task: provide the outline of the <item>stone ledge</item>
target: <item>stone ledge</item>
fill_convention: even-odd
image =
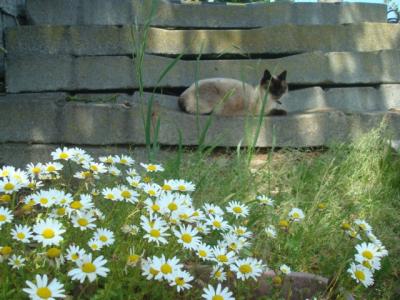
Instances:
[[[163,1],[159,1],[156,8],[156,12],[152,19],[151,24],[155,26],[172,27],[208,27],[217,28],[242,27],[246,28],[253,27],[261,27],[285,23],[302,24],[334,24],[368,22],[386,22],[386,5],[374,4],[352,3],[335,4],[327,3],[279,3],[238,6],[212,5],[196,5],[174,4]],[[32,24],[88,25],[86,24],[109,25],[134,24],[136,15],[140,23],[146,22],[151,12],[151,1],[135,0],[45,0],[27,0],[27,11],[29,19]]]
[[[400,48],[400,27],[392,24],[374,23],[364,23],[360,24],[332,25],[311,26],[313,25],[295,26],[291,24],[248,30],[171,30],[156,28],[150,28],[148,32],[148,40],[146,52],[150,54],[161,54],[178,55],[182,53],[188,55],[218,55],[222,53],[243,55],[290,54],[314,51],[330,52],[335,51],[371,51]],[[134,49],[133,36],[140,35],[130,26],[22,26],[8,29],[6,33],[6,49],[12,55],[62,55],[66,54],[79,56],[90,55],[132,55]]]
[[[92,146],[109,145],[145,145],[144,127],[142,121],[141,107],[134,103],[125,104],[121,103],[89,103],[67,102],[62,100],[54,101],[54,96],[43,97],[39,99],[35,94],[22,96],[18,101],[15,94],[13,100],[6,96],[0,98],[0,127],[2,131],[0,138],[0,143],[32,143],[55,144],[71,144]],[[389,112],[380,112],[345,114],[339,110],[323,113],[297,114],[281,117],[268,117],[264,120],[257,143],[257,147],[309,147],[327,145],[331,143],[349,141],[378,126],[385,119],[388,125],[399,140],[400,114]],[[170,110],[165,110],[155,107],[152,116],[152,122],[160,118],[159,144],[164,145],[177,145],[179,138],[179,130],[182,135],[182,145],[187,146],[198,145],[197,119],[201,129],[205,127],[210,116],[196,116]],[[212,117],[213,119],[205,140],[205,144],[227,147],[235,147],[239,144],[246,145],[250,142],[258,120],[244,117]],[[58,95],[63,98],[63,93]]]
[[[199,66],[196,61],[179,61],[159,83],[159,76],[174,60],[170,58],[146,55],[143,62],[143,88],[166,87],[188,87],[197,79],[216,77],[229,77],[255,84],[266,67],[274,73],[279,73],[284,69],[288,71],[288,82],[292,85],[321,86],[344,85],[370,85],[400,83],[400,50],[387,50],[374,52],[334,52],[325,54],[321,52],[306,53],[278,59],[255,60],[208,60],[200,61]],[[30,92],[96,90],[131,90],[139,88],[139,82],[137,78],[133,58],[121,56],[96,56],[92,57],[52,56],[14,56],[8,55],[7,60],[6,87],[8,93]]]

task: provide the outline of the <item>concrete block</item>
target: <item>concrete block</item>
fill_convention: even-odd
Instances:
[[[135,1],[127,0],[115,0],[111,1],[107,0],[27,0],[27,14],[30,24],[37,24],[72,25],[112,25],[133,24],[135,19],[134,6]]]
[[[294,86],[309,85],[329,86],[336,85],[370,85],[400,83],[400,77],[400,50],[394,50],[373,52],[337,52],[327,53],[317,52],[301,54],[278,59],[254,60],[203,60],[199,62],[182,60],[176,63],[163,79],[159,81],[161,74],[175,61],[170,58],[155,56],[145,56],[143,63],[143,71],[142,82],[144,88],[165,87],[188,87],[196,80],[214,77],[228,77],[254,84],[258,83],[265,67],[274,73],[278,73],[285,69],[288,73],[288,83]],[[133,60],[129,57],[119,56],[108,56],[74,57],[62,55],[56,56],[9,56],[7,58],[7,70],[6,79],[7,91],[11,93],[26,92],[61,91],[94,90],[125,90],[138,89],[139,85]]]

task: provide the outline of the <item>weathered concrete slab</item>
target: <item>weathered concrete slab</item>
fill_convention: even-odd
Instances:
[[[395,24],[362,23],[364,24],[353,24],[314,26],[285,25],[247,30],[179,30],[153,29],[148,32],[147,54],[162,54],[177,55],[182,53],[188,55],[229,53],[246,55],[251,54],[262,54],[269,53],[286,54],[307,52],[316,50],[325,52],[338,51],[369,51],[399,48],[400,28]]]
[[[84,103],[59,101],[55,102],[50,98],[37,99],[35,95],[25,95],[24,99],[9,99],[8,96],[0,98],[0,127],[2,131],[0,138],[0,143],[29,143],[93,145],[143,145],[145,141],[142,118],[141,109],[137,104],[133,103],[129,105],[108,103]],[[347,141],[353,139],[377,126],[385,119],[398,140],[400,124],[400,114],[389,112],[380,112],[347,114],[337,111],[324,113],[296,114],[283,117],[269,117],[264,120],[257,146],[262,147],[269,147],[273,145],[283,147],[305,147],[326,145],[335,141]],[[198,145],[197,116],[169,110],[155,109],[152,113],[152,123],[160,118],[159,142],[163,145],[177,145],[181,133],[183,145]],[[213,120],[206,136],[205,144],[234,147],[240,144],[245,145],[252,141],[252,137],[258,120],[244,117],[218,117],[212,116]],[[200,129],[206,126],[209,116],[199,116]]]
[[[371,5],[359,3],[341,3],[340,5],[328,3],[270,3],[266,4],[260,3],[256,4],[228,6],[224,5],[185,5],[168,3],[168,1],[160,1],[151,22],[152,26],[169,27],[226,28],[244,28],[261,27],[288,23],[296,25],[312,24],[316,25],[331,24],[339,24],[369,22],[386,22],[386,5]],[[142,10],[140,10],[140,5],[137,9],[138,15],[145,18],[139,19],[143,24],[151,13],[151,1],[143,1]]]
[[[132,58],[120,56],[110,57],[101,56],[91,57],[51,56],[35,56],[11,57],[9,55],[7,59],[6,84],[7,91],[12,93],[26,91],[66,91],[95,90],[132,89],[135,85],[135,72]]]
[[[35,24],[47,24],[78,25],[82,24],[105,25],[112,25],[133,24],[135,19],[134,6],[135,1],[129,0],[49,0],[27,0],[27,15],[30,23]]]
[[[301,24],[334,24],[368,22],[386,22],[386,5],[354,3],[343,3],[339,5],[324,3],[278,3],[238,6],[214,5],[194,5],[174,4],[167,1],[119,0],[112,0],[112,6],[110,0],[27,0],[27,7],[28,16],[32,24],[51,24],[74,25],[91,24],[108,25],[131,24],[135,21],[135,14],[139,23],[145,23],[151,15],[151,24],[155,26],[174,27],[197,27],[206,28],[259,27],[286,23]],[[153,7],[155,13],[151,13]]]
[[[177,55],[181,54],[194,55],[242,54],[245,58],[250,55],[281,54],[290,54],[317,51],[329,52],[336,51],[371,51],[400,48],[400,27],[392,24],[372,23],[314,26],[295,26],[287,24],[283,25],[250,30],[169,30],[157,28],[150,28],[148,32],[148,42],[146,52],[150,54],[160,54]],[[134,26],[125,26],[22,26],[9,29],[6,34],[6,45],[8,52],[12,55],[62,55],[66,54],[79,56],[90,55],[131,55],[134,51],[134,36],[141,37]]]
[[[284,69],[288,71],[288,82],[293,85],[318,85],[322,86],[343,85],[367,85],[400,83],[400,50],[388,50],[373,52],[337,52],[327,53],[317,52],[301,54],[278,59],[256,60],[206,60],[198,62],[194,61],[179,61],[159,83],[160,74],[175,60],[168,58],[153,56],[145,56],[143,63],[143,71],[142,82],[144,88],[163,87],[188,87],[196,80],[213,77],[229,77],[255,84],[259,81],[261,75],[266,67],[274,73],[280,72]],[[121,56],[103,56],[85,57],[57,56],[12,56],[8,55],[7,62],[6,85],[8,93],[29,92],[90,90],[124,90],[139,89],[139,84],[133,59]]]
[[[115,26],[55,26],[46,25],[42,26],[23,26],[9,29],[6,33],[6,42],[7,51],[13,55],[50,55],[69,54],[78,56],[91,55],[133,55],[134,48],[132,27],[128,26],[119,27]]]

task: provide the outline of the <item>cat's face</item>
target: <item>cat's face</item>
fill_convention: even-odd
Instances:
[[[287,71],[283,71],[282,73],[277,76],[272,76],[268,70],[265,70],[263,77],[261,80],[260,84],[264,89],[268,89],[268,91],[271,96],[272,100],[278,101],[288,90],[288,85],[286,79]]]

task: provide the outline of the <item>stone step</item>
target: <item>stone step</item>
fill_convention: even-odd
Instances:
[[[145,145],[144,126],[142,120],[142,106],[135,103],[88,103],[73,101],[65,101],[65,94],[60,94],[42,94],[8,95],[0,98],[0,127],[2,131],[0,138],[0,143],[70,144],[94,146],[107,145]],[[331,111],[321,113],[293,114],[283,117],[266,117],[262,124],[259,138],[256,144],[259,147],[310,147],[328,145],[334,142],[341,142],[353,140],[362,134],[380,125],[383,121],[387,122],[388,127],[393,133],[395,139],[399,139],[400,114],[393,112],[375,112],[346,114],[339,111]],[[171,110],[164,110],[156,106],[152,113],[152,121],[154,125],[160,117],[159,144],[164,145],[177,145],[181,137],[182,145],[193,146],[199,143],[199,133],[197,129],[203,130],[211,117],[212,121],[206,136],[205,144],[231,147],[235,147],[240,144],[244,146],[250,144],[259,118],[233,117],[195,116]]]
[[[163,79],[159,80],[162,73],[169,65],[173,63],[174,59],[156,56],[146,55],[143,62],[143,88],[166,87],[188,87],[197,79],[213,77],[229,77],[255,84],[260,80],[260,75],[266,67],[274,73],[280,72],[284,69],[288,71],[288,82],[292,85],[321,86],[344,85],[368,85],[400,83],[400,50],[385,50],[373,52],[335,52],[327,53],[317,52],[301,54],[277,59],[254,60],[204,60],[199,62],[179,60]],[[105,90],[130,90],[139,88],[139,81],[137,77],[133,59],[125,56],[93,56],[75,57],[66,55],[36,56],[7,56],[6,88],[8,93],[54,91]]]
[[[386,5],[378,4],[352,3],[341,3],[340,5],[331,3],[278,3],[234,6],[218,5],[198,5],[174,4],[167,1],[158,1],[153,16],[151,13],[153,1],[145,0],[46,0],[27,0],[27,13],[31,24],[85,25],[111,25],[132,24],[137,20],[141,23],[146,23],[151,15],[151,25],[163,27],[190,27],[235,28],[239,27],[246,28],[267,26],[285,23],[298,24],[334,24],[368,22],[386,22]]]
[[[169,55],[177,55],[182,54],[196,56],[200,54],[216,56],[226,54],[232,54],[241,55],[245,58],[251,55],[263,55],[274,54],[285,55],[314,51],[332,52],[353,51],[373,51],[400,48],[400,27],[394,24],[368,23],[360,24],[332,25],[322,25],[318,26],[310,25],[295,26],[288,24],[257,29],[245,30],[171,30],[156,28],[149,28],[146,52],[150,54]],[[6,30],[6,49],[12,55],[73,55],[77,56],[100,55],[108,56],[131,55],[135,50],[133,36],[141,36],[132,26],[21,26]]]

